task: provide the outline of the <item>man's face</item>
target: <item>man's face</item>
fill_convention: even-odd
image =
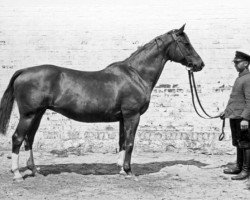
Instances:
[[[245,70],[248,64],[248,62],[244,60],[238,59],[236,59],[232,62],[234,62],[235,67],[238,72],[241,72]]]

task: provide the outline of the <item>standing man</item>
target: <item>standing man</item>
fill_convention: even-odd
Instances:
[[[247,178],[250,174],[250,123],[249,125],[250,117],[250,73],[248,68],[250,63],[250,56],[240,51],[236,51],[235,57],[233,61],[236,69],[239,73],[239,75],[235,81],[231,93],[227,106],[224,112],[220,115],[222,119],[225,118],[229,118],[231,131],[232,135],[232,143],[236,148],[237,159],[235,167],[226,169],[224,171],[225,174],[238,174],[231,179],[233,180],[242,180]]]

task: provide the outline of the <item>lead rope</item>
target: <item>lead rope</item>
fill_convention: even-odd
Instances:
[[[223,118],[222,121],[223,121],[222,124],[222,131],[219,137],[219,141],[222,141],[224,139],[225,135],[224,129],[225,127],[225,118]]]
[[[206,119],[212,119],[219,118],[219,116],[211,116],[208,114],[207,113],[204,109],[200,101],[197,90],[194,77],[193,72],[190,70],[188,70],[189,80],[191,94],[192,98],[192,102],[195,110],[196,112],[201,118]],[[222,141],[224,139],[225,135],[224,129],[225,127],[225,119],[224,117],[222,124],[222,131],[219,137],[219,141]],[[195,91],[195,95],[197,100],[200,107],[203,112],[207,117],[202,116],[198,111],[195,103],[194,97],[194,93]]]

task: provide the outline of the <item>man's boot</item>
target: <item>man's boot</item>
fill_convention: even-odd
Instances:
[[[250,149],[244,149],[243,152],[244,156],[243,157],[243,163],[242,170],[238,175],[231,178],[233,180],[243,180],[249,177],[250,173]]]
[[[236,150],[236,154],[237,158],[236,162],[236,166],[235,166],[231,168],[224,169],[223,172],[226,174],[238,174],[242,171],[243,159],[243,149],[237,147]]]

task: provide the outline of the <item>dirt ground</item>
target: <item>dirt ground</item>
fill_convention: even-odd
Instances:
[[[20,183],[13,182],[10,171],[11,159],[11,152],[4,151],[0,151],[0,200],[11,199],[25,200],[30,199],[34,200],[43,199],[53,200],[54,199],[85,199],[90,200],[95,199],[108,200],[143,199],[172,200],[181,199],[225,199],[249,199],[250,193],[248,182],[250,180],[240,181],[231,181],[231,175],[226,175],[222,173],[223,168],[232,164],[235,159],[235,155],[207,155],[197,152],[176,153],[172,152],[168,153],[134,153],[132,160],[132,170],[136,175],[138,180],[128,179],[121,175],[118,175],[119,170],[116,164],[117,158],[117,154],[98,154],[94,153],[77,156],[73,154],[66,155],[54,153],[35,152],[35,159],[36,163],[40,169],[40,173],[33,177],[29,176],[30,171],[25,169],[25,163],[29,153],[21,152],[20,157],[21,170],[26,180]]]

